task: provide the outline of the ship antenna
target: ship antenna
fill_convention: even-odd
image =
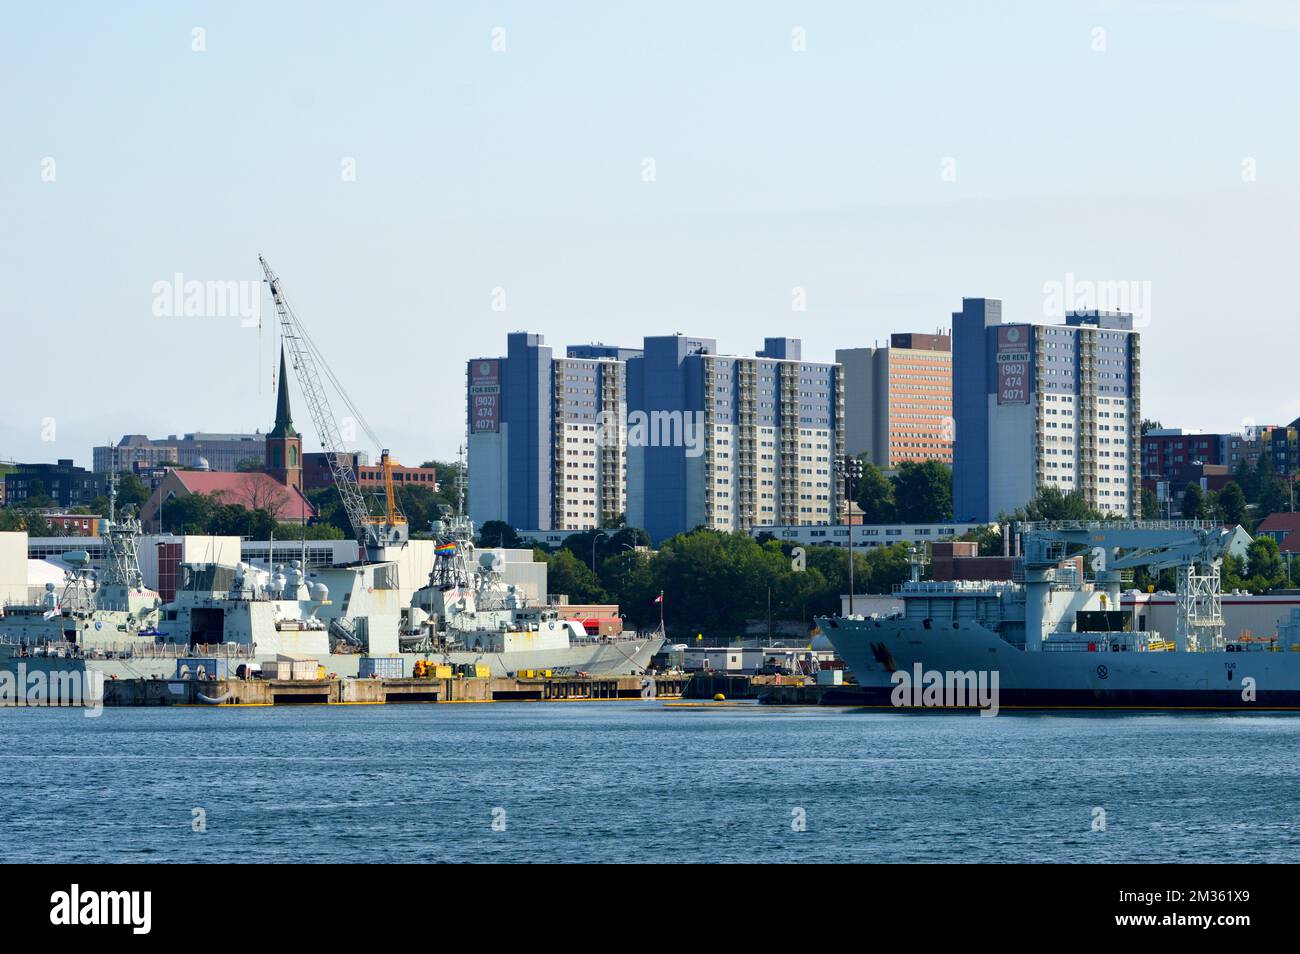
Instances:
[[[115,523],[115,516],[117,489],[117,460],[116,456],[117,444],[111,442],[110,448],[109,502],[110,504],[109,524]]]
[[[467,464],[464,444],[458,450],[458,468],[457,483],[458,487],[457,506],[458,507],[457,516],[464,516],[465,504],[465,484]]]

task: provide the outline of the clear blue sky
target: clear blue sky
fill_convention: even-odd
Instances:
[[[502,351],[508,330],[537,330],[556,346],[593,339],[635,346],[643,335],[678,331],[716,337],[724,350],[751,354],[765,334],[802,336],[807,357],[831,360],[835,348],[871,344],[893,331],[941,328],[964,294],[1004,298],[1008,319],[1043,320],[1045,282],[1076,280],[1149,282],[1150,323],[1144,330],[1144,411],[1168,424],[1222,430],[1300,416],[1296,377],[1300,244],[1300,6],[1283,2],[1054,2],[609,4],[85,3],[9,5],[0,42],[0,354],[4,355],[0,458],[90,461],[89,447],[131,433],[270,429],[272,322],[259,331],[230,318],[156,318],[152,284],[172,279],[257,280],[257,252],[266,253],[337,373],[382,439],[406,463],[453,455],[463,429],[464,360]],[[806,288],[808,311],[791,312],[792,288]],[[295,383],[297,423],[315,440]],[[655,159],[656,182],[641,181],[644,158]],[[193,28],[205,30],[206,52],[192,51]],[[491,309],[495,287],[505,288],[506,312]],[[493,51],[493,28],[504,28],[506,52]],[[805,30],[806,51],[792,50],[793,29]],[[355,182],[340,177],[346,158],[355,159]],[[944,159],[955,159],[956,181],[944,181]]]

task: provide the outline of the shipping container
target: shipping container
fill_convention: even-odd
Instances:
[[[291,665],[291,679],[297,681],[310,681],[318,679],[319,663],[315,660],[309,661],[294,661]]]
[[[404,660],[400,657],[374,657],[366,656],[359,659],[359,677],[364,678],[399,679],[404,678]]]

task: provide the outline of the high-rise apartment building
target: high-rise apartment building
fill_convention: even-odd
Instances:
[[[948,334],[892,334],[889,347],[839,348],[834,356],[843,369],[845,402],[845,452],[854,456],[866,454],[869,461],[884,469],[895,469],[900,463],[934,460],[951,465],[953,443],[951,338]]]
[[[601,345],[572,346],[564,357],[556,357],[541,335],[521,332],[508,335],[506,356],[468,361],[468,468],[470,516],[479,524],[500,519],[519,529],[581,531],[599,526],[625,513],[627,507],[625,442],[619,422],[625,417],[627,359],[641,354],[637,350]]]
[[[836,521],[841,496],[834,460],[843,453],[844,392],[840,368],[832,363],[803,362],[798,339],[767,338],[764,349],[752,357],[719,354],[714,339],[676,335],[645,338],[643,354],[627,361],[628,522],[646,529],[655,542],[695,527],[747,531],[757,526],[828,524]]]
[[[1044,486],[1080,492],[1086,504],[1102,513],[1132,518],[1140,514],[1140,338],[1128,313],[1094,311],[1069,313],[1061,326],[1003,323],[1000,300],[964,298],[962,310],[953,314],[953,403],[955,424],[954,515],[957,520],[991,520],[1025,506]]]

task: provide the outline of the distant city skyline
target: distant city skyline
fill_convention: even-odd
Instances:
[[[507,332],[536,331],[557,347],[595,341],[624,346],[678,331],[715,337],[722,352],[749,355],[764,337],[800,337],[807,360],[832,362],[837,349],[887,344],[891,332],[946,330],[963,297],[1000,298],[1007,322],[1054,321],[1064,293],[1125,291],[1142,305],[1142,415],[1167,425],[1216,433],[1300,418],[1292,368],[1300,303],[1300,131],[1292,121],[1300,16],[1286,3],[1173,2],[1122,8],[1105,2],[886,5],[660,4],[651,11],[496,4],[480,9],[300,5],[13,8],[0,46],[7,148],[0,152],[0,314],[5,360],[0,459],[91,464],[91,449],[130,434],[268,431],[275,417],[273,311],[262,288],[260,329],[235,294],[220,317],[184,317],[183,300],[160,301],[159,282],[257,283],[265,253],[334,372],[401,463],[453,459],[464,438],[466,360],[498,352]],[[295,380],[292,395],[304,452],[320,449]]]

